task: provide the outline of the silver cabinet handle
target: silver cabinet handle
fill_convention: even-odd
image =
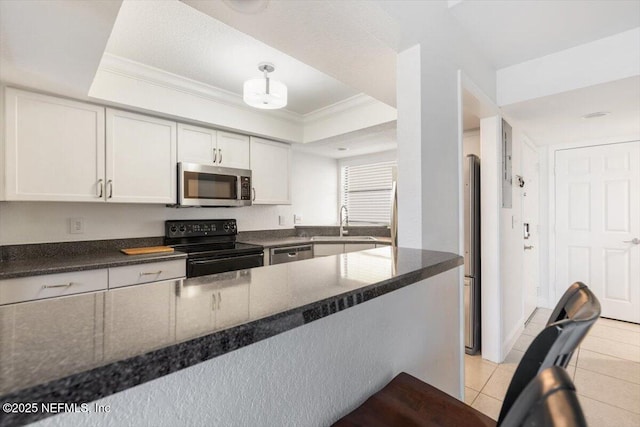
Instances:
[[[534,246],[530,245],[532,246],[524,245],[524,250],[529,250],[534,248]]]
[[[634,238],[631,240],[627,241],[623,241],[623,243],[631,243],[635,245],[636,245],[640,244],[640,239],[638,238]]]
[[[215,293],[212,293],[212,311],[215,311],[216,309],[216,297]]]
[[[256,192],[255,187],[252,187],[253,197],[252,196],[252,201],[255,201],[256,199]]]
[[[67,288],[73,285],[73,282],[68,282],[70,283],[55,285],[44,285],[43,284],[42,289],[46,289],[63,288]]]
[[[214,164],[217,163],[217,149],[215,148],[214,147],[213,152],[214,156],[213,161]]]
[[[219,159],[218,163],[221,164],[222,162],[222,150],[220,149],[218,149],[219,155]]]
[[[102,198],[103,196],[104,187],[104,183],[103,179],[99,179],[98,181],[98,185],[97,186],[99,190],[98,198]]]
[[[109,189],[109,193],[108,197],[110,200],[113,196],[113,180],[109,179],[107,182],[108,187]]]
[[[163,271],[161,270],[159,270],[155,272],[140,272],[139,275],[141,276],[154,275],[158,275],[162,273]]]

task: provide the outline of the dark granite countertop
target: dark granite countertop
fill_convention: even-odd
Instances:
[[[171,373],[303,325],[462,265],[464,259],[456,254],[416,249],[383,247],[369,250],[189,279],[161,282],[52,299],[0,306],[0,393],[2,402],[89,402]],[[2,414],[0,426],[25,424],[48,415],[38,412],[27,414]]]
[[[349,240],[342,240],[337,236],[323,236],[323,240],[313,240],[309,237],[290,236],[288,237],[274,237],[258,238],[242,239],[242,242],[264,246],[267,249],[288,246],[306,244],[337,244],[344,243],[349,244],[376,243],[378,244],[391,245],[391,237],[377,237],[373,240],[367,239],[362,235],[362,239],[358,239],[359,236],[349,236]]]
[[[154,262],[178,259],[186,259],[187,255],[181,252],[161,253],[142,255],[127,255],[115,250],[90,253],[82,255],[71,255],[53,256],[4,261],[0,262],[0,280],[5,279],[68,272],[88,270]]]

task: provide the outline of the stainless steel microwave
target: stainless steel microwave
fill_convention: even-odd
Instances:
[[[251,176],[251,170],[219,167],[192,163],[179,162],[178,167],[178,206],[196,206],[225,207],[248,206],[252,204],[251,195],[252,191]]]

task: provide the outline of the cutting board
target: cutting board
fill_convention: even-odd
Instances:
[[[143,247],[135,248],[121,249],[121,253],[122,252],[128,255],[139,255],[143,254],[164,253],[169,253],[174,252],[173,248],[166,246],[155,246],[153,247]]]

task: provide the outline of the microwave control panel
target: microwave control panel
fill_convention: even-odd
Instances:
[[[251,200],[251,178],[247,176],[241,176],[240,179],[240,199],[243,200]]]
[[[198,220],[168,221],[165,222],[165,237],[171,238],[184,237],[193,237],[214,236],[233,235],[237,234],[237,227],[235,219],[225,219],[223,220]]]

